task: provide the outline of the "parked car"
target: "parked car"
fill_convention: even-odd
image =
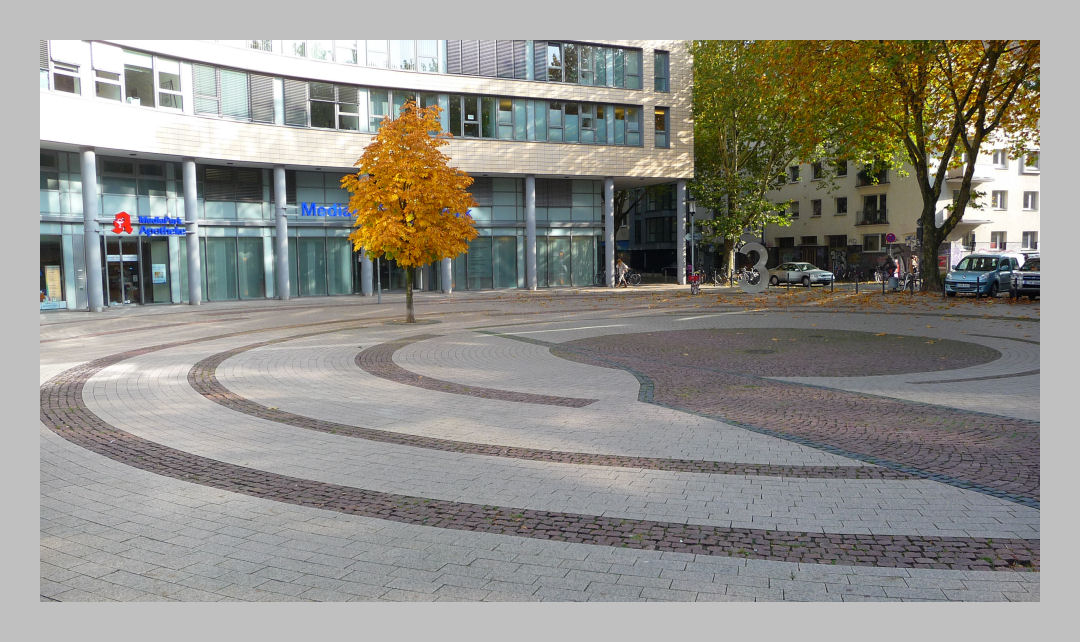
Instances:
[[[1040,256],[1029,256],[1027,260],[1018,268],[1013,271],[1011,277],[1009,292],[1010,298],[1017,298],[1025,295],[1032,299],[1038,298],[1040,291]]]
[[[787,262],[769,270],[769,285],[777,285],[781,283],[800,283],[808,288],[814,284],[825,284],[834,282],[834,274],[826,270],[820,269],[809,263],[801,262]]]
[[[1013,270],[1019,267],[1023,259],[1022,255],[999,253],[975,253],[965,257],[945,275],[944,290],[947,296],[952,297],[959,293],[982,295],[996,297],[1000,292],[1009,290]]]

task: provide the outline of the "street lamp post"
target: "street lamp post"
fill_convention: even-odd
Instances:
[[[695,222],[696,206],[694,198],[690,195],[685,202],[686,210],[689,214],[691,223],[690,230],[690,239],[691,257],[690,264],[695,270],[698,269],[695,258]]]

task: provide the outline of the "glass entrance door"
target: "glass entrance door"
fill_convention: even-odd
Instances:
[[[168,238],[155,238],[141,237],[139,253],[141,267],[141,303],[166,303],[171,302],[171,295]],[[130,243],[135,242],[135,238],[124,243],[125,247]]]
[[[104,238],[105,250],[103,254],[106,269],[108,305],[117,305],[143,302],[142,291],[142,281],[139,268],[139,258],[141,251],[137,237],[125,238],[116,236]]]

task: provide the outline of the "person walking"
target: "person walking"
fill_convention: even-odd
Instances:
[[[625,264],[621,258],[619,258],[615,267],[617,278],[616,287],[627,287],[628,285],[626,278],[630,268]]]

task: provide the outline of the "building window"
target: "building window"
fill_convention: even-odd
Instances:
[[[439,65],[438,40],[416,40],[417,54],[417,60],[418,70],[424,72],[439,72]]]
[[[802,236],[800,239],[800,245],[807,246],[815,246],[817,243],[817,236]]]
[[[992,207],[996,210],[1003,210],[1007,209],[1007,192],[1004,190],[994,190],[992,193]]]
[[[654,90],[658,92],[670,92],[669,75],[669,52],[656,50],[654,53]]]
[[[791,201],[787,207],[787,211],[789,218],[795,219],[799,218],[800,210],[798,201]]]
[[[799,165],[789,167],[788,175],[791,182],[797,182],[799,179]]]
[[[1023,194],[1023,209],[1031,211],[1038,210],[1038,191],[1025,191]]]
[[[777,247],[782,248],[793,248],[795,245],[795,241],[794,237],[779,237],[776,239],[777,243]]]
[[[966,251],[974,251],[976,244],[976,236],[974,232],[972,232],[965,235],[963,239],[962,243]]]
[[[657,107],[654,109],[655,129],[655,147],[660,148],[666,148],[670,147],[669,127],[669,109],[665,107]]]
[[[387,40],[366,40],[366,65],[372,67],[378,67],[385,68],[389,66],[389,48]]]
[[[886,194],[864,196],[863,210],[857,223],[862,225],[883,224],[887,223]]]
[[[1008,157],[1007,150],[1001,149],[993,150],[993,166],[998,169],[1007,169],[1008,165]]]
[[[1023,248],[1035,250],[1038,249],[1038,231],[1027,231],[1022,233]]]
[[[847,201],[847,197],[836,197],[836,215],[843,215],[847,213],[847,209],[848,205]]]
[[[820,217],[822,212],[822,203],[821,199],[815,199],[811,201],[812,211],[812,217]]]
[[[884,245],[884,235],[878,234],[873,234],[869,235],[864,235],[862,247],[863,252],[882,252]]]
[[[1039,152],[1037,151],[1027,153],[1021,158],[1020,171],[1022,173],[1038,173],[1040,170],[1040,165]]]
[[[79,70],[78,66],[59,63],[53,63],[53,88],[58,91],[76,94],[81,94],[81,82],[79,76]]]
[[[390,48],[390,56],[389,60],[391,68],[405,70],[416,70],[416,65],[415,42],[412,40],[389,40]]]
[[[811,164],[812,174],[812,180],[819,180],[823,178],[824,174],[823,167],[821,162],[815,162]]]
[[[180,79],[180,62],[175,60],[157,59],[155,64],[157,80],[158,102],[160,107],[181,110],[183,106]]]
[[[121,101],[120,73],[95,70],[95,92],[97,97],[110,100]]]
[[[835,161],[835,170],[838,177],[847,175],[847,161],[842,159]]]
[[[845,249],[847,245],[847,239],[846,235],[828,235],[827,240],[829,249]]]
[[[1006,231],[992,231],[991,234],[990,245],[990,249],[995,249],[1004,250],[1006,247]]]

